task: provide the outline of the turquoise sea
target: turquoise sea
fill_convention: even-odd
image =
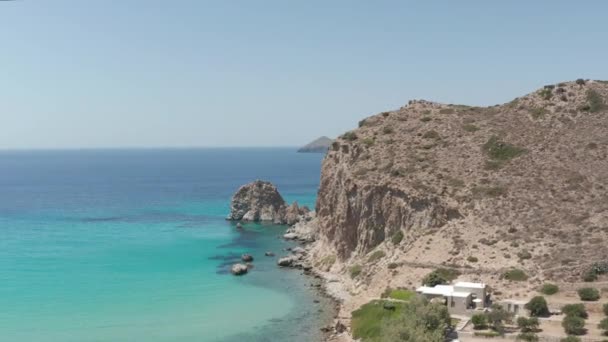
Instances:
[[[233,223],[225,221],[232,193],[241,185],[259,178],[274,182],[286,199],[314,207],[322,154],[296,154],[293,149],[167,149],[160,150],[6,151],[0,152],[0,341],[317,341],[320,337],[319,329],[333,314],[329,301],[318,296],[311,284],[315,281],[295,271],[276,268],[276,258],[264,257],[264,251],[271,250],[280,256],[290,244],[279,238],[285,227],[249,223],[244,231],[237,231]],[[229,274],[229,266],[238,260],[243,252],[255,256],[255,268],[246,276],[236,277]]]

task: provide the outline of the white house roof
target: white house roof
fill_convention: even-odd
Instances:
[[[467,297],[471,294],[468,292],[464,292],[460,291],[454,292],[454,286],[446,285],[436,285],[435,287],[431,287],[423,286],[416,289],[416,293],[417,292],[428,295],[439,295],[449,297],[449,296],[454,297]]]
[[[475,288],[482,289],[486,287],[486,284],[482,283],[464,282],[458,282],[453,286],[458,287]]]

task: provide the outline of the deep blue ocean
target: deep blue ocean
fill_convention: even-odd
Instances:
[[[294,149],[204,149],[37,151],[0,151],[0,341],[295,341],[318,341],[320,328],[333,314],[327,300],[319,297],[310,285],[314,281],[296,271],[276,268],[276,258],[264,257],[264,251],[271,250],[280,256],[290,244],[279,238],[286,227],[269,225],[247,224],[244,231],[237,231],[233,223],[225,221],[231,196],[239,186],[257,179],[268,180],[276,184],[287,201],[313,206],[319,181],[321,154],[297,154]],[[255,256],[255,268],[246,276],[234,277],[228,269],[244,252]]]

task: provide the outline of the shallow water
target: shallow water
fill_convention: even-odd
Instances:
[[[228,212],[230,196],[238,186],[258,178],[274,181],[288,201],[298,200],[302,204],[313,205],[318,183],[321,154],[296,154],[290,149],[195,149],[191,150],[128,150],[0,152],[0,332],[3,340],[39,341],[314,341],[319,339],[319,328],[332,314],[329,303],[310,287],[312,280],[295,271],[277,269],[276,258],[263,257],[267,249],[279,255],[289,244],[279,238],[285,227],[250,224],[241,232],[223,219]],[[255,268],[243,278],[229,275],[228,268],[243,252],[255,256]]]

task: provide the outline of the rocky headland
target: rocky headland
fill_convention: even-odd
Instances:
[[[298,149],[298,152],[303,153],[324,153],[328,150],[331,145],[333,141],[332,139],[325,136],[323,136]]]
[[[608,250],[604,247],[608,240],[608,83],[602,81],[576,80],[547,86],[505,104],[488,107],[443,104],[421,100],[412,101],[397,110],[378,114],[360,121],[359,128],[344,134],[333,142],[323,162],[315,218],[304,225],[291,227],[290,238],[299,238],[299,232],[306,232],[312,242],[307,242],[303,262],[312,265],[311,272],[325,279],[325,290],[342,304],[336,323],[349,327],[352,311],[383,293],[388,288],[416,288],[425,275],[438,268],[453,269],[463,280],[484,282],[496,289],[493,297],[526,300],[535,294],[542,283],[549,281],[566,288],[576,288],[592,267],[608,259]],[[525,273],[525,281],[512,281],[507,277],[510,269]],[[334,335],[333,340],[347,341],[351,338],[348,333]]]

